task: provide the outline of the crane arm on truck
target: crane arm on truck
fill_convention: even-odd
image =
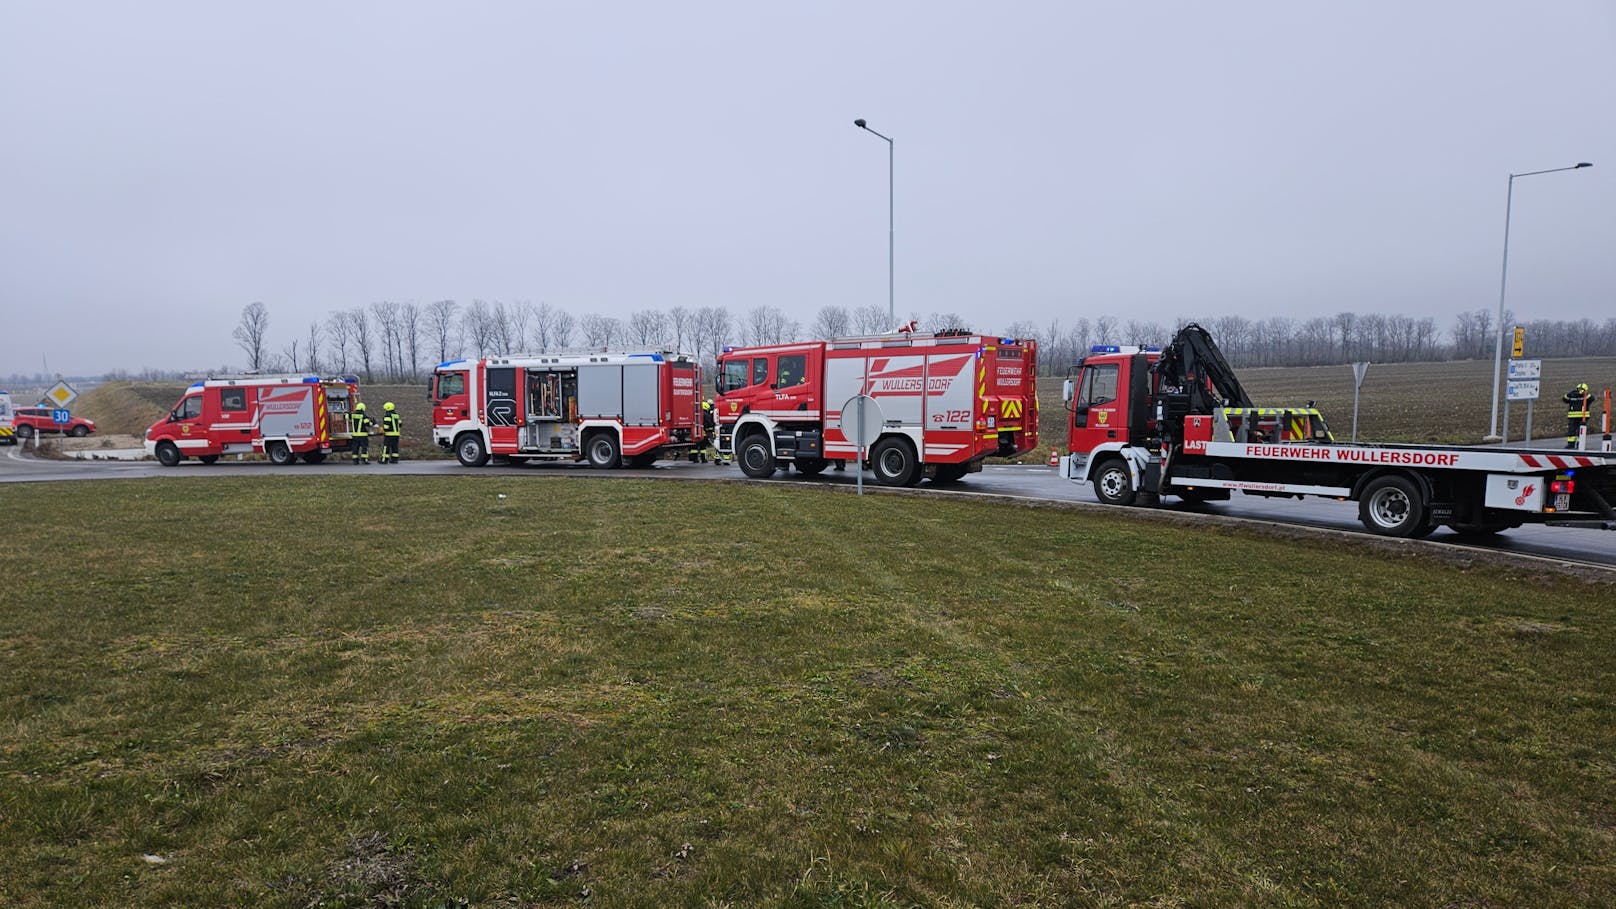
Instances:
[[[1251,399],[1207,331],[1197,324],[1191,323],[1184,326],[1162,352],[1161,358],[1152,368],[1159,378],[1159,388],[1176,387],[1189,397],[1189,411],[1195,413],[1211,413],[1218,407],[1253,407]]]

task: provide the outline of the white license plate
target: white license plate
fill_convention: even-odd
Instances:
[[[1566,493],[1555,493],[1554,507],[1557,512],[1570,511],[1570,494]]]

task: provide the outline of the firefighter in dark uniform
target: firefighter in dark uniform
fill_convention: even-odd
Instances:
[[[1566,448],[1571,449],[1577,447],[1580,432],[1585,425],[1590,415],[1589,404],[1590,400],[1589,387],[1586,383],[1579,383],[1562,397],[1567,406],[1567,419],[1568,423]]]
[[[392,402],[385,402],[384,407],[384,416],[381,424],[384,441],[384,448],[381,457],[381,464],[397,464],[399,460],[399,448],[402,424],[402,420]]]
[[[700,463],[707,463],[709,459],[709,449],[714,448],[716,426],[713,400],[709,398],[702,401],[702,424],[704,432],[704,438],[701,446],[692,450],[690,454],[690,461]]]
[[[351,436],[353,463],[357,465],[361,463],[369,465],[369,431],[372,424],[365,412],[366,405],[362,402],[355,405],[354,411],[349,414],[349,429]]]

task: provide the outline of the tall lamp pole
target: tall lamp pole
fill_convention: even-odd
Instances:
[[[892,139],[868,127],[865,119],[855,119],[854,125],[886,141],[889,147],[889,321],[895,325],[894,286],[893,268],[894,256],[894,189],[893,185],[894,163],[894,144]]]
[[[1521,177],[1580,169],[1594,166],[1588,162],[1581,162],[1571,166],[1509,175],[1508,188],[1506,199],[1506,213],[1496,345],[1491,412],[1491,428],[1485,440],[1490,441],[1500,440],[1499,429],[1499,396],[1502,368],[1502,352],[1504,340],[1504,319],[1506,294],[1509,233],[1512,202],[1513,180]]]

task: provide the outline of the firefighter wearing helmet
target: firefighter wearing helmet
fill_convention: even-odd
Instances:
[[[399,460],[399,447],[402,424],[402,420],[392,402],[385,402],[384,407],[384,415],[382,421],[382,429],[384,444],[381,460],[382,464],[397,464]]]
[[[369,432],[372,424],[365,412],[366,406],[361,402],[355,405],[354,409],[349,415],[349,429],[351,438],[353,464],[369,464]]]
[[[1589,386],[1585,383],[1579,383],[1562,397],[1567,406],[1567,419],[1568,423],[1566,448],[1571,449],[1578,446],[1580,435],[1590,415],[1590,399]]]
[[[701,419],[704,432],[704,437],[701,446],[692,449],[689,455],[689,461],[696,463],[707,463],[709,459],[708,449],[713,446],[715,427],[715,418],[714,405],[711,397],[703,400],[701,405],[702,409]]]

